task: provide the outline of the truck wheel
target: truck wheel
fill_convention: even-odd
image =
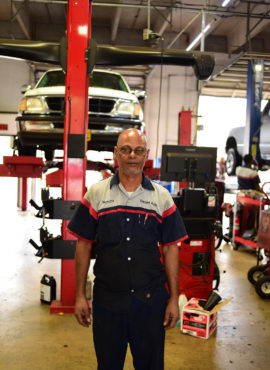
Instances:
[[[241,164],[241,158],[236,149],[234,148],[230,148],[227,153],[226,166],[226,171],[228,176],[230,176],[235,175],[235,171],[237,166]]]
[[[45,157],[46,161],[53,161],[54,157],[54,150],[52,149],[49,149],[45,150]]]
[[[255,289],[258,295],[262,298],[266,299],[270,299],[270,276],[266,276],[262,277],[257,281],[255,285]]]
[[[18,141],[17,147],[19,156],[36,156],[36,148],[34,147],[22,146]]]
[[[264,276],[264,275],[267,271],[268,265],[266,264],[262,264],[264,265],[257,265],[250,268],[247,275],[248,279],[251,284],[255,284],[260,278]]]

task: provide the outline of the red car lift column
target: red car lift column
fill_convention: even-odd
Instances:
[[[192,112],[190,111],[186,111],[182,110],[179,114],[179,125],[178,140],[178,144],[181,145],[192,145],[191,135],[192,131]]]
[[[67,32],[68,45],[67,56],[66,89],[65,101],[66,109],[64,128],[64,155],[63,172],[64,176],[63,189],[63,200],[81,200],[85,192],[86,150],[86,133],[88,126],[88,97],[89,75],[87,71],[87,63],[85,59],[85,52],[88,47],[88,42],[91,32],[91,1],[87,0],[68,0]],[[60,313],[58,312],[70,313],[74,312],[74,307],[76,290],[75,283],[75,267],[74,260],[62,260],[61,273],[61,301],[53,301],[50,308],[51,313]],[[67,228],[68,220],[62,222],[62,232],[63,240],[74,240],[74,237],[69,233]]]
[[[0,176],[7,177],[18,177],[19,186],[20,188],[18,194],[18,208],[19,206],[23,212],[27,209],[27,184],[28,178],[41,178],[44,164],[42,158],[33,157],[29,156],[3,156],[3,164],[0,165]]]
[[[191,135],[192,131],[192,112],[190,111],[186,111],[182,110],[179,114],[178,138],[178,144],[181,145],[192,145]],[[179,184],[179,188],[183,188],[187,187],[187,183],[185,182],[180,182]]]

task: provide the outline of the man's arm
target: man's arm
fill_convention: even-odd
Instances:
[[[76,289],[75,315],[79,324],[85,327],[89,327],[90,323],[91,323],[90,318],[90,309],[85,294],[85,290],[87,275],[89,268],[91,255],[92,243],[83,241],[84,240],[78,240],[76,245],[75,264]]]
[[[170,293],[170,297],[167,304],[163,325],[164,325],[165,329],[170,329],[174,327],[179,319],[179,308],[178,304],[179,292],[179,254],[178,247],[175,243],[175,245],[165,246],[162,248],[164,260],[164,264],[167,277],[167,281]]]

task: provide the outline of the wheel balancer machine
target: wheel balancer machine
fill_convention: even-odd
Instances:
[[[193,297],[205,299],[209,296],[213,288],[213,281],[216,273],[214,251],[215,237],[213,232],[218,210],[218,197],[215,185],[216,163],[217,148],[175,145],[163,145],[162,152],[161,172],[160,177],[162,181],[175,181],[185,183],[186,187],[182,187],[178,193],[173,196],[174,201],[180,212],[187,230],[189,238],[185,241],[181,243],[179,250],[180,268],[179,277],[179,294],[185,294],[188,300]]]

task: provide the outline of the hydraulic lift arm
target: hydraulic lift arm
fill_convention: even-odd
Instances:
[[[192,66],[195,74],[198,79],[203,80],[208,79],[212,73],[215,63],[214,56],[210,53],[191,51],[191,52],[175,49],[153,49],[149,47],[123,46],[113,46],[97,45],[95,52],[95,66],[118,66],[158,64],[185,66]],[[17,40],[0,39],[0,55],[11,56],[29,60],[54,64],[62,64],[61,61],[65,59],[65,46],[66,42],[64,36],[60,43],[55,43],[31,41]],[[90,52],[93,52],[90,47]]]

